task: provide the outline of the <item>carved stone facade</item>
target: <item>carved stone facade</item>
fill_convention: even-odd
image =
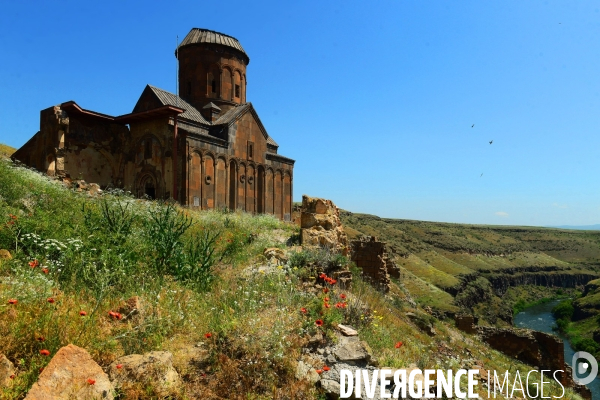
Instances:
[[[246,68],[250,59],[236,38],[216,32],[193,28],[176,51],[179,61],[179,96],[149,85],[144,90],[131,113],[115,117],[84,109],[71,101],[41,111],[40,129],[12,158],[46,173],[97,183],[103,188],[121,188],[137,195],[160,199],[172,198],[195,209],[238,209],[253,213],[269,213],[285,220],[291,220],[293,187],[293,160],[278,154],[278,145],[268,134],[251,103],[246,102]]]

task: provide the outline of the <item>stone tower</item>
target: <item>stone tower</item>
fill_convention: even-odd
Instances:
[[[207,120],[211,121],[235,106],[246,103],[246,68],[250,59],[237,39],[225,34],[205,29],[193,28],[183,40],[178,48],[179,68],[179,96],[200,111]]]

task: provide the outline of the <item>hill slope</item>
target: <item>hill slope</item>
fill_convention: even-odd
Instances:
[[[456,224],[380,218],[371,215],[342,212],[341,217],[349,235],[355,237],[361,234],[377,236],[388,243],[395,255],[395,260],[402,269],[405,277],[404,284],[421,302],[444,312],[454,312],[461,307],[475,312],[484,322],[497,323],[499,318],[507,323],[512,323],[512,306],[520,299],[535,301],[536,297],[551,295],[548,290],[516,293],[527,285],[561,288],[583,287],[588,281],[600,276],[600,231],[579,231],[545,228]]]

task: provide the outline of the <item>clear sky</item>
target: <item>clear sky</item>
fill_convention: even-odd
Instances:
[[[278,142],[280,154],[295,159],[294,198],[299,201],[302,194],[330,198],[341,208],[385,217],[469,223],[536,225],[586,225],[600,223],[600,3],[596,1],[479,1],[270,1],[213,2],[201,1],[0,1],[0,141],[19,148],[39,129],[39,110],[72,99],[85,108],[115,116],[131,112],[146,83],[175,92],[175,46],[193,27],[208,28],[237,37],[249,55],[247,99],[253,103],[269,134]]]

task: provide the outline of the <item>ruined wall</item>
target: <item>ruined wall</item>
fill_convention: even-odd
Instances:
[[[390,258],[386,250],[386,242],[378,241],[376,237],[371,236],[367,236],[351,242],[351,260],[362,270],[362,274],[385,291],[389,290],[390,275],[396,278],[400,278],[400,270]]]
[[[343,230],[339,216],[339,209],[334,205],[332,201],[318,198],[312,198],[303,194],[301,221],[301,242],[303,246],[327,248],[344,255],[348,255],[348,242],[347,237]]]
[[[474,316],[470,315],[466,315],[455,315],[455,323],[457,328],[462,331],[471,334],[477,333],[476,326],[477,322]]]

